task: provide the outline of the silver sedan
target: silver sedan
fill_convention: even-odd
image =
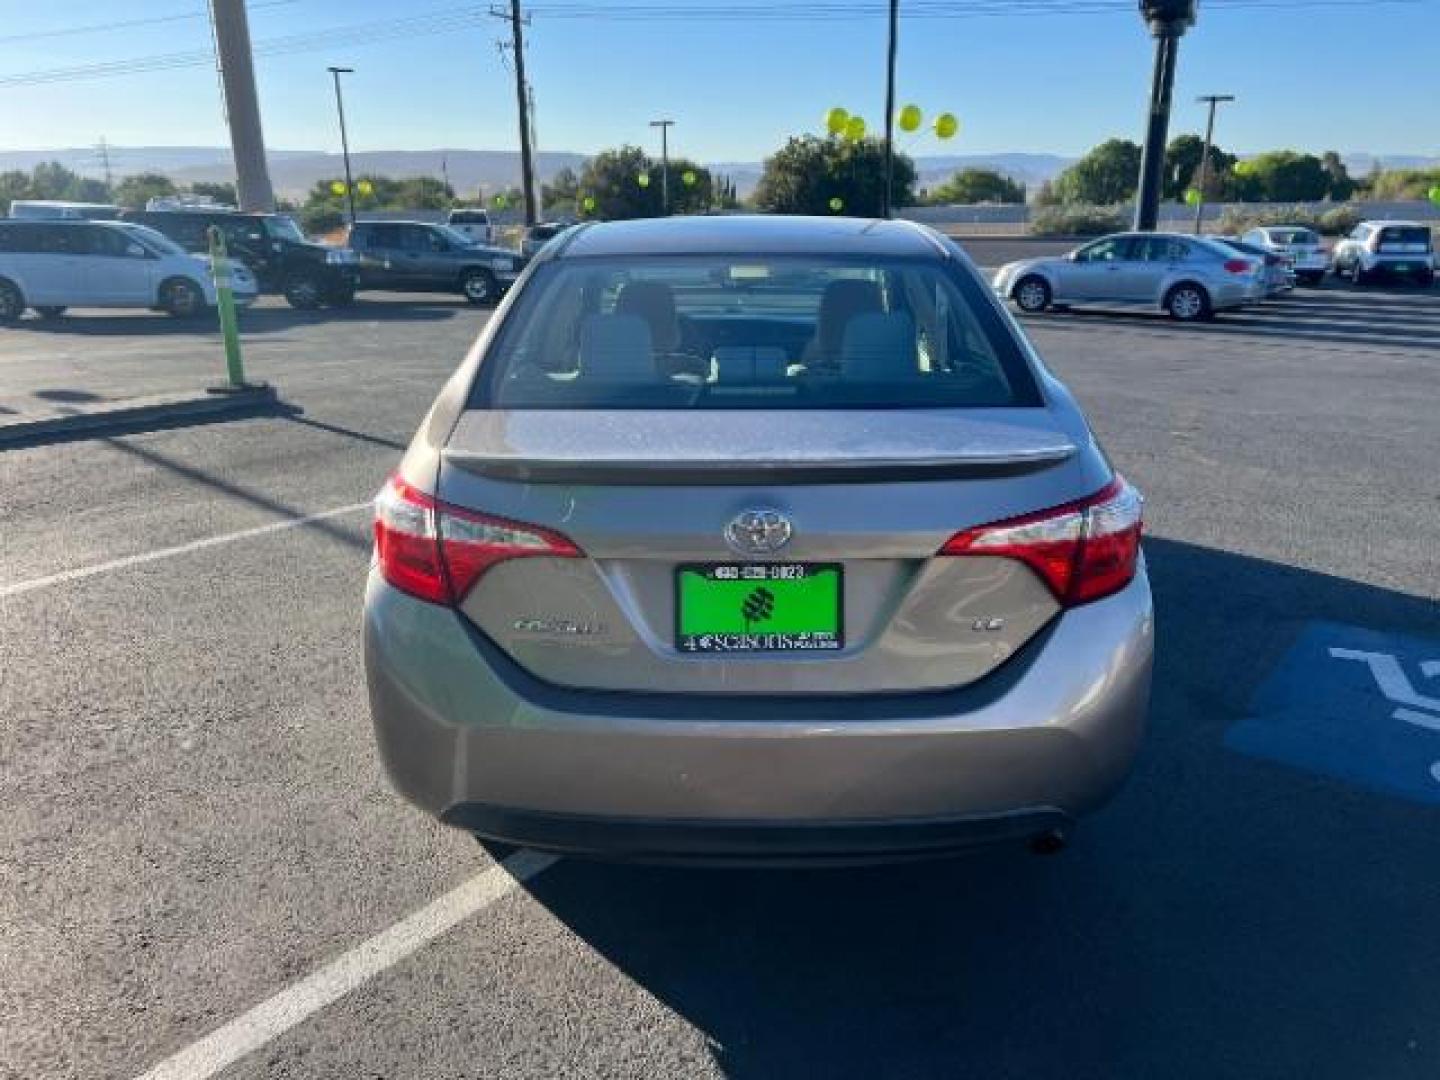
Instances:
[[[1264,261],[1245,256],[1210,239],[1181,234],[1138,233],[1106,236],[1062,256],[1032,259],[1006,264],[995,276],[994,287],[1000,296],[1012,300],[1023,311],[1034,314],[1053,306],[1089,305],[1162,311],[1181,321],[1205,320],[1216,312],[1237,309],[1265,299]]]
[[[1070,392],[1045,368],[959,247],[916,224],[841,219],[700,217],[579,226],[546,245],[440,396],[376,504],[376,553],[365,604],[365,659],[380,753],[398,790],[437,818],[491,840],[612,857],[669,860],[848,859],[936,853],[983,842],[1035,840],[1053,850],[1078,816],[1102,804],[1128,773],[1145,725],[1152,663],[1152,603],[1140,546],[1142,499],[1105,458]]]

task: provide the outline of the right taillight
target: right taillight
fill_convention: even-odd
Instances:
[[[376,498],[374,527],[376,559],[380,572],[389,583],[416,598],[439,604],[458,604],[486,571],[500,562],[527,556],[578,557],[582,554],[572,541],[545,528],[481,514],[442,503],[393,475]]]
[[[1121,590],[1134,578],[1138,564],[1142,526],[1143,498],[1119,476],[1111,484],[1089,498],[1033,514],[966,530],[951,538],[939,552],[944,556],[977,556],[1004,557],[1023,562],[1043,580],[1062,604],[1070,607],[1099,599]]]

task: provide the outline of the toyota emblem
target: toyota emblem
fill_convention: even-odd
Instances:
[[[724,529],[724,535],[727,542],[735,551],[747,555],[764,555],[778,551],[788,543],[792,535],[792,525],[789,519],[778,511],[770,509],[755,509],[745,511],[736,516]]]

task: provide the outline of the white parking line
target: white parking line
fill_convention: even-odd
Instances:
[[[483,872],[384,931],[368,939],[330,963],[147,1071],[136,1080],[206,1080],[299,1024],[415,952],[462,921],[512,892],[518,885],[544,871],[558,860],[555,855],[521,851]]]
[[[370,508],[373,504],[367,501],[235,532],[207,538],[167,548],[146,552],[0,587],[0,600],[47,587],[176,556],[236,541],[286,530]]]

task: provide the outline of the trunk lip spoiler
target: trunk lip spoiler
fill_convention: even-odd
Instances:
[[[1034,472],[1069,460],[1079,452],[1077,446],[1069,442],[1008,452],[994,453],[977,452],[926,457],[775,460],[731,458],[674,461],[628,458],[581,459],[566,457],[529,457],[517,454],[494,454],[449,447],[442,452],[445,463],[486,477],[529,482],[625,484],[687,486],[784,482],[797,483],[835,483],[915,481],[1013,476]]]

